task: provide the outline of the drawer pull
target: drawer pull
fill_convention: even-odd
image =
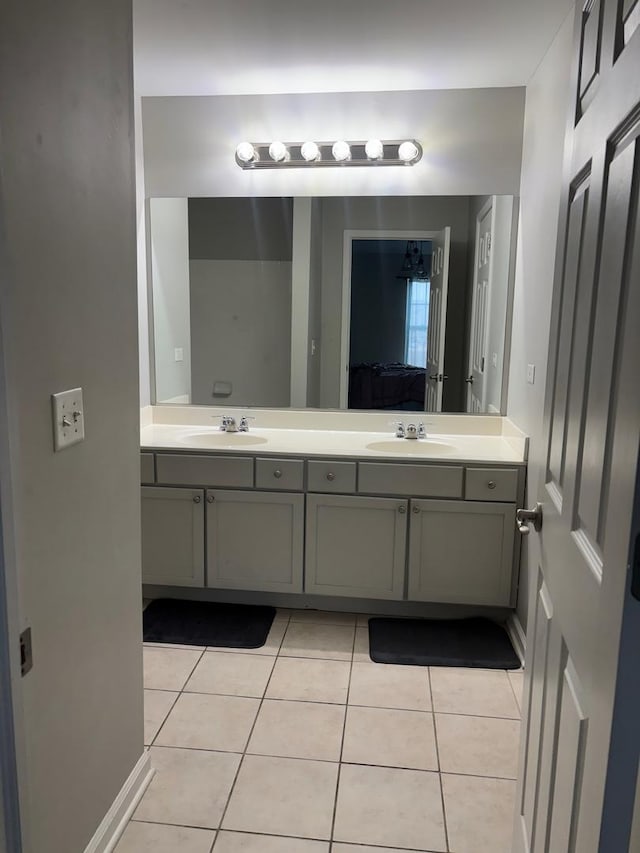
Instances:
[[[413,506],[412,511],[415,514],[419,514],[420,512],[420,510],[418,506]]]
[[[488,488],[492,490],[496,488],[496,482],[492,480],[489,480],[487,484]]]
[[[207,500],[207,501],[209,504],[213,504],[214,502],[214,496],[212,495],[208,495]]]
[[[198,504],[201,502],[201,498],[199,495],[195,495],[194,497],[193,495],[193,502],[197,504]]]
[[[335,474],[332,472],[328,472],[326,476],[326,479],[331,482],[335,480]]]
[[[406,508],[404,505],[400,505],[398,508],[398,512],[401,514],[405,514],[406,512]]]
[[[282,472],[280,469],[276,469],[273,474],[273,475],[276,479],[280,479],[282,476]]]

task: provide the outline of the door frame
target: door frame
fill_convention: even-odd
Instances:
[[[476,215],[474,230],[474,265],[471,285],[472,289],[471,296],[471,321],[469,325],[467,372],[467,377],[471,376],[473,364],[473,342],[474,320],[476,305],[476,289],[478,273],[478,264],[480,249],[480,225],[483,218],[491,211],[491,221],[492,243],[494,238],[493,231],[495,217],[494,196],[489,196]],[[472,390],[472,386],[467,385],[465,397],[465,412],[470,413],[469,404]],[[488,305],[490,304],[491,296],[491,284],[493,268],[493,251],[490,258],[489,293]],[[483,379],[483,389],[482,410],[486,405],[486,387]],[[484,332],[484,340],[483,344],[486,350],[488,334],[488,324],[486,324]]]
[[[341,409],[346,409],[348,405],[348,378],[350,339],[351,302],[352,244],[354,240],[393,240],[406,241],[410,240],[423,241],[433,240],[442,230],[390,230],[386,229],[376,230],[345,230],[343,238],[343,267],[340,358],[340,392],[339,405]]]

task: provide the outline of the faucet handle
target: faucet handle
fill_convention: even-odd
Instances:
[[[425,426],[423,422],[418,423],[418,438],[426,438],[426,433]]]
[[[243,416],[240,421],[238,428],[239,432],[249,432],[249,425],[248,420],[255,420],[255,416]]]
[[[228,425],[230,421],[230,420],[229,416],[223,415],[220,418],[220,425],[219,427],[220,431],[226,431]],[[218,416],[214,416],[212,417],[216,417]]]
[[[405,437],[405,427],[403,422],[399,421],[397,422],[391,422],[397,427],[396,432],[396,437],[403,438]]]

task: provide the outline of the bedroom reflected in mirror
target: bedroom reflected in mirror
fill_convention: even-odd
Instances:
[[[381,197],[330,198],[155,198],[149,200],[150,306],[153,332],[151,344],[156,403],[239,407],[312,408],[434,412],[500,413],[504,410],[514,266],[517,200],[510,196],[456,197]]]

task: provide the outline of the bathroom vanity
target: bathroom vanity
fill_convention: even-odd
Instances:
[[[527,441],[507,419],[441,415],[430,419],[425,440],[396,439],[385,415],[299,412],[260,413],[260,425],[245,433],[221,433],[212,422],[212,409],[189,409],[189,424],[176,422],[185,415],[181,407],[157,407],[153,422],[143,426],[141,462],[143,554],[143,583],[155,587],[218,591],[253,593],[294,595],[313,607],[313,597],[354,599],[510,608],[516,604],[520,543],[514,514],[524,499]]]

